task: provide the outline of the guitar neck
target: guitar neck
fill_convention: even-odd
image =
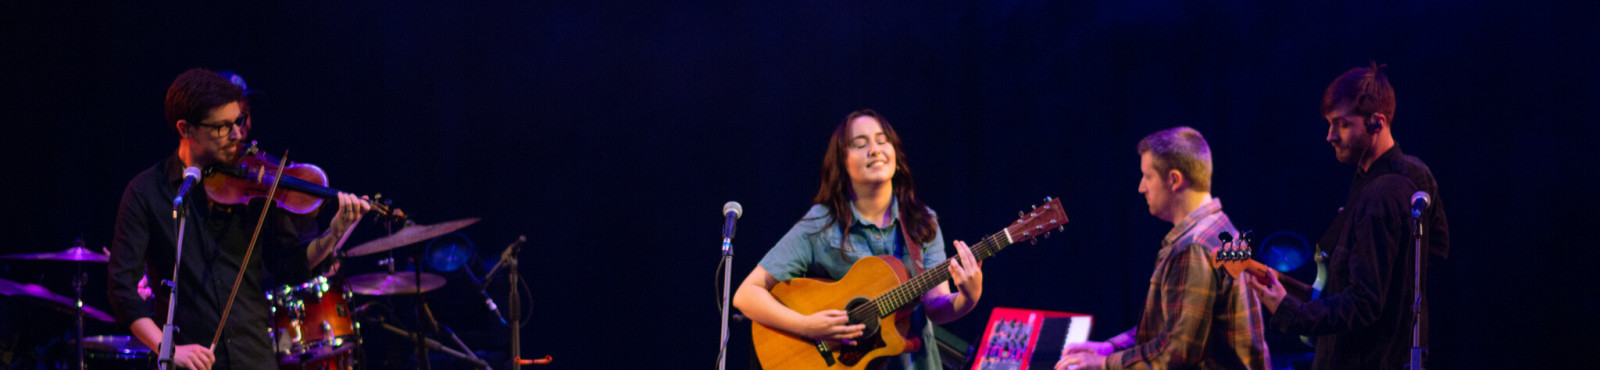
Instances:
[[[877,308],[879,317],[885,317],[914,302],[918,302],[925,293],[950,279],[949,266],[957,257],[952,256],[937,266],[929,269],[888,292],[872,300],[872,304]],[[1012,243],[1012,239],[1006,229],[985,238],[980,243],[969,245],[976,260],[981,261],[991,256]]]

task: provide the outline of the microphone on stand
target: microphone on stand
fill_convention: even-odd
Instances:
[[[742,206],[736,201],[726,202],[723,208],[723,213],[725,216],[725,221],[722,233],[724,240],[730,240],[734,237],[736,220],[742,216]]]
[[[515,256],[520,247],[526,240],[525,236],[519,235],[518,239],[511,244],[503,251],[497,264],[486,275],[479,283],[478,290],[481,295],[485,298],[484,302],[488,309],[493,312],[497,318],[505,325],[507,322],[503,315],[499,312],[497,305],[487,291],[488,286],[495,274],[500,271],[502,267],[507,265],[507,261]],[[511,289],[518,289],[514,285]]]
[[[1422,211],[1429,207],[1431,200],[1427,192],[1423,191],[1416,191],[1411,198],[1412,208],[1412,217],[1416,218],[1420,217]]]
[[[722,213],[726,217],[722,233],[723,237],[721,249],[721,264],[719,268],[722,273],[723,282],[722,287],[722,299],[720,307],[722,316],[721,325],[721,339],[718,360],[718,370],[725,369],[727,344],[729,337],[729,317],[731,305],[730,295],[732,253],[731,241],[735,232],[736,221],[743,213],[742,205],[735,201],[728,201],[723,207]]]
[[[176,214],[182,207],[187,194],[195,183],[202,177],[202,173],[199,168],[191,166],[186,168],[183,172],[184,179],[179,188],[173,203],[174,204],[173,211]]]

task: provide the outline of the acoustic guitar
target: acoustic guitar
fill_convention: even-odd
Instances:
[[[819,311],[836,309],[848,312],[849,325],[866,324],[862,335],[852,345],[833,341],[820,341],[785,332],[757,323],[753,323],[753,343],[762,366],[767,369],[856,369],[873,368],[882,364],[884,358],[915,350],[921,345],[917,340],[908,340],[911,309],[925,293],[950,279],[949,260],[914,277],[909,277],[904,264],[893,256],[873,256],[859,259],[839,281],[813,278],[796,278],[777,284],[770,292],[779,302],[805,316]],[[975,258],[981,261],[1012,244],[1047,237],[1050,231],[1061,229],[1068,220],[1058,200],[1046,197],[1044,205],[1034,207],[1009,226],[969,246]]]

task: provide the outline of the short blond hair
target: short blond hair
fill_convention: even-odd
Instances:
[[[1191,127],[1181,126],[1156,132],[1145,137],[1138,143],[1137,149],[1139,154],[1151,153],[1153,167],[1159,173],[1164,174],[1171,170],[1176,170],[1188,180],[1196,191],[1209,192],[1213,167],[1209,147],[1201,133]]]

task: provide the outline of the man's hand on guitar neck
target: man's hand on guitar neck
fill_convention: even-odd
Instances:
[[[1253,269],[1244,274],[1260,274],[1265,276],[1265,279],[1249,278],[1242,276],[1239,278],[1244,280],[1247,286],[1259,296],[1264,307],[1271,313],[1275,313],[1277,309],[1280,305],[1287,293],[1283,284],[1279,283],[1277,272],[1269,268]]]
[[[853,344],[853,339],[862,336],[865,328],[865,324],[848,325],[849,319],[846,312],[841,310],[824,310],[805,316],[801,320],[800,330],[798,334],[810,338],[820,340],[840,341],[846,344]]]

